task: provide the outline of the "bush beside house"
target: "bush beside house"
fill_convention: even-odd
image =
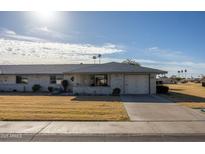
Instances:
[[[35,92],[40,91],[41,87],[41,85],[37,84],[33,85],[32,88],[33,92]]]
[[[63,85],[64,92],[66,92],[68,88],[69,84],[68,80],[63,80],[61,83],[62,87]]]
[[[49,92],[52,93],[54,89],[53,87],[49,86],[48,89]]]
[[[168,93],[169,89],[169,87],[168,86],[158,85],[156,88],[157,93],[160,94],[164,94]]]
[[[119,96],[121,92],[120,88],[116,88],[114,89],[113,90],[112,95],[115,96]]]

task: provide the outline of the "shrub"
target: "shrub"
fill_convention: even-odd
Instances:
[[[156,87],[157,93],[165,93],[163,94],[168,93],[169,89],[169,87],[160,85],[161,86],[158,86]]]
[[[49,85],[48,90],[50,93],[53,92],[54,88],[50,86]]]
[[[163,84],[163,81],[156,81],[156,84],[159,85]]]
[[[52,92],[50,92],[54,95],[57,95],[61,93],[62,93],[63,89],[62,91],[62,88],[58,87],[53,87]]]
[[[63,80],[61,83],[62,87],[63,85],[64,92],[66,92],[69,84],[68,80]]]
[[[205,87],[205,82],[202,82],[202,86]]]
[[[37,84],[34,84],[32,87],[33,92],[36,92],[40,90],[41,89],[41,85]]]
[[[188,81],[186,80],[181,80],[181,83],[188,83]]]
[[[116,88],[114,89],[113,90],[112,95],[115,96],[119,96],[121,92],[120,88]]]

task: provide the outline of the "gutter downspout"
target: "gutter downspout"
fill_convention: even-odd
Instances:
[[[150,86],[151,82],[150,79],[151,75],[149,73],[149,95],[151,95],[151,84]]]

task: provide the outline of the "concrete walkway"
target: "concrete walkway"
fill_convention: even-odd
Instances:
[[[130,96],[131,97],[126,96],[121,98],[122,99],[129,115],[131,121],[127,122],[58,122],[54,121],[36,122],[20,121],[22,122],[6,121],[0,121],[0,141],[205,141],[205,114],[199,111],[177,105],[157,96],[142,96],[138,97]]]

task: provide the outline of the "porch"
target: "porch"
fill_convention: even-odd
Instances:
[[[83,94],[87,95],[85,94],[94,95],[108,95],[112,93],[112,88],[108,86],[105,87],[101,86],[76,86],[74,87],[73,88],[73,94]]]
[[[107,95],[112,93],[112,89],[110,85],[110,78],[109,74],[76,74],[74,79],[74,83],[72,88],[73,94],[87,94],[98,95],[102,94],[103,95]]]

